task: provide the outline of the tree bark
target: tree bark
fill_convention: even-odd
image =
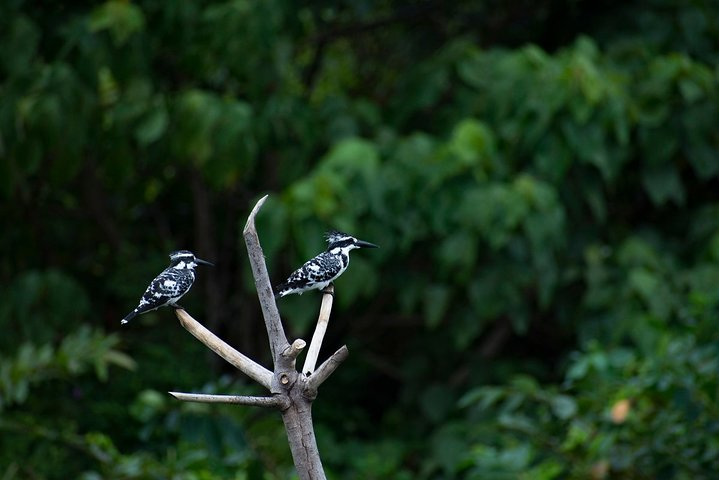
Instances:
[[[242,405],[277,408],[281,413],[293,459],[300,480],[326,480],[317,444],[312,419],[312,404],[316,397],[318,388],[336,369],[349,353],[344,345],[314,371],[314,366],[320,349],[332,304],[332,293],[325,293],[318,321],[321,334],[315,335],[311,347],[313,357],[309,376],[297,371],[296,360],[306,346],[306,341],[299,339],[288,342],[277,307],[267,271],[263,253],[255,227],[255,217],[267,196],[258,201],[249,216],[243,233],[267,332],[274,365],[272,373],[227,344],[181,309],[176,310],[176,314],[182,325],[200,341],[227,361],[267,389],[273,395],[266,397],[197,394],[177,392],[168,392],[179,400],[212,403],[234,403]]]
[[[301,480],[326,480],[313,428],[311,409],[312,401],[306,398],[298,388],[292,388],[289,393],[290,401],[290,407],[282,412],[282,418],[288,437],[293,460],[299,476]]]

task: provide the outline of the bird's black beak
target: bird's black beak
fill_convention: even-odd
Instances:
[[[210,266],[214,266],[214,264],[210,262],[195,257],[195,262],[198,264],[206,265]]]
[[[379,248],[379,246],[375,244],[368,242],[360,240],[359,240],[354,244],[357,246],[361,248]]]

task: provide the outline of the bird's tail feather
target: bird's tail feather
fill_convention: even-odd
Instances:
[[[277,299],[281,298],[282,296],[282,290],[283,290],[285,286],[284,282],[283,284],[280,284],[274,287],[274,298]]]
[[[128,324],[127,323],[138,315],[138,313],[137,309],[136,309],[131,312],[124,318],[122,319],[120,323],[124,325],[124,324]]]

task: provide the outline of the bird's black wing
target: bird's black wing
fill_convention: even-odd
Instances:
[[[334,280],[342,270],[343,264],[337,257],[332,255],[327,252],[323,252],[305,263],[302,267],[293,272],[285,282],[276,286],[275,290],[279,296],[289,291],[304,291],[313,288],[316,284]]]
[[[161,307],[178,300],[183,295],[187,292],[192,285],[194,280],[193,275],[183,274],[172,268],[167,268],[151,282],[142,296],[138,305],[121,323],[126,323],[136,316]]]

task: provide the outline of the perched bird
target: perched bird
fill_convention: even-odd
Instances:
[[[374,244],[360,240],[347,234],[336,231],[329,231],[326,236],[328,244],[327,250],[308,261],[301,267],[291,274],[286,281],[275,288],[275,297],[280,298],[293,293],[301,294],[312,289],[322,290],[341,275],[348,268],[350,251],[357,248],[379,248]]]
[[[181,250],[169,254],[171,264],[151,282],[140,300],[139,305],[122,320],[120,324],[125,324],[138,315],[151,311],[164,306],[172,306],[176,308],[181,308],[176,302],[189,291],[195,280],[195,268],[200,264],[214,266],[209,262],[197,258],[193,253],[187,250]]]

